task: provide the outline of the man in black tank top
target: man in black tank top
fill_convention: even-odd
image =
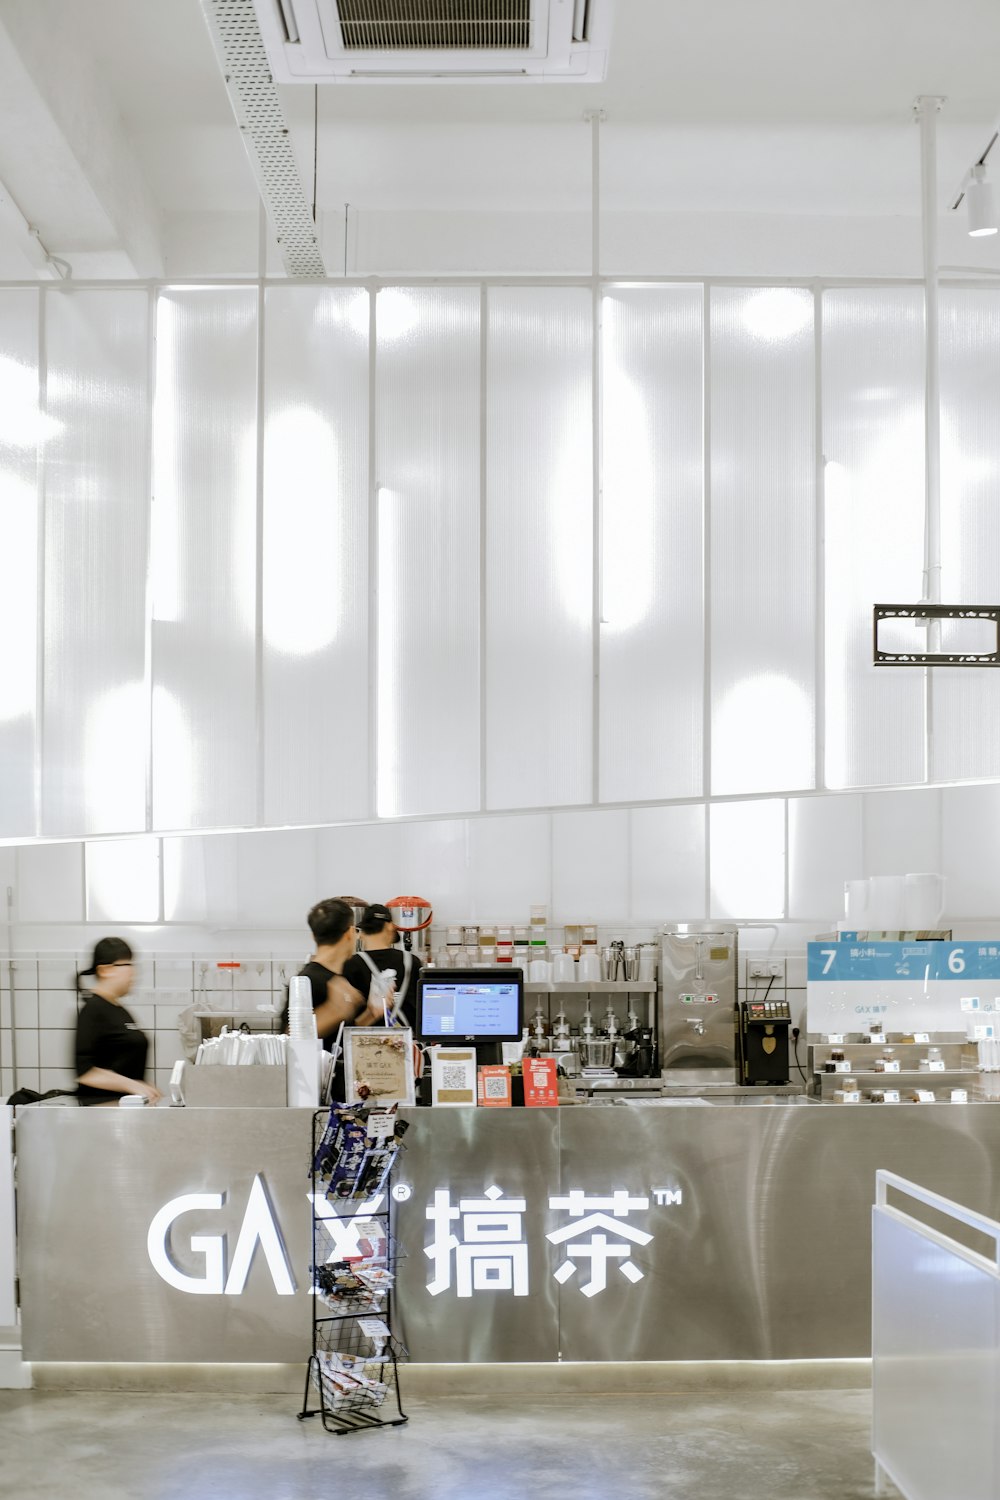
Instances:
[[[389,1002],[390,1017],[395,1013],[395,1024],[412,1027],[415,1008],[418,975],[422,965],[414,955],[396,946],[398,933],[388,908],[380,903],[365,907],[361,922],[361,934],[364,953],[354,955],[344,964],[344,978],[366,1001],[370,1000],[374,969],[392,975],[395,980],[395,995]],[[380,1004],[376,1003],[374,1025],[383,1024]]]
[[[352,907],[342,900],[333,898],[317,903],[308,914],[307,920],[315,942],[315,951],[298,975],[309,978],[318,1033],[326,1050],[330,1050],[341,1023],[351,1026],[379,1024],[381,1016],[368,1011],[368,995],[352,985],[345,975],[346,965],[355,951],[357,931]],[[281,1029],[288,1031],[288,997],[286,993]]]

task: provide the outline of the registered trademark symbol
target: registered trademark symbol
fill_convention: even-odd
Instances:
[[[402,1183],[398,1183],[392,1187],[391,1192],[392,1196],[395,1201],[402,1202],[407,1201],[412,1195],[412,1190],[409,1185]]]

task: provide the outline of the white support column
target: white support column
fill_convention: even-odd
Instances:
[[[925,497],[924,600],[930,603],[941,603],[941,496],[939,310],[937,192],[937,117],[944,102],[941,96],[919,96],[915,105],[920,127],[922,206],[922,238],[925,316]],[[928,637],[940,639],[940,624],[932,621]],[[929,644],[928,650],[939,650],[939,645]]]
[[[923,602],[941,603],[941,493],[939,304],[937,154],[937,117],[945,101],[942,96],[929,95],[916,98],[915,109],[920,128],[922,211],[922,237],[925,325],[925,502]],[[933,669],[925,666],[925,780],[932,781],[934,774],[934,724]],[[926,648],[929,653],[941,652],[941,621],[928,621]]]
[[[591,125],[591,283],[592,305],[592,452],[593,474],[593,631],[592,704],[592,800],[595,806],[600,802],[600,661],[603,608],[603,498],[602,401],[601,371],[602,367],[602,299],[600,249],[601,186],[600,181],[600,128],[606,117],[604,110],[587,110],[583,118]]]

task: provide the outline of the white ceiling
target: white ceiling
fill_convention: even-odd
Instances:
[[[318,194],[320,209],[334,214],[348,201],[359,211],[552,213],[582,211],[588,203],[590,156],[584,109],[604,109],[604,210],[696,215],[914,216],[920,179],[911,104],[918,93],[946,94],[940,148],[942,208],[967,163],[984,147],[1000,108],[1000,6],[990,0],[842,0],[820,5],[807,0],[617,0],[609,76],[604,85],[324,87],[319,93]],[[174,221],[189,225],[188,275],[203,248],[206,274],[219,266],[209,242],[226,232],[227,216],[253,215],[257,194],[198,0],[0,0],[0,179],[52,252],[69,257],[77,275],[169,274]],[[309,192],[312,182],[315,93],[305,87],[281,89],[281,98]],[[0,276],[28,275],[13,238],[0,231]]]

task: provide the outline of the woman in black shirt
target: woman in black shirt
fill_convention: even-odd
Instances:
[[[144,1096],[147,1103],[156,1104],[162,1096],[155,1086],[144,1081],[149,1041],[123,1003],[132,986],[134,975],[133,952],[123,939],[103,938],[95,946],[91,964],[79,977],[93,976],[94,981],[88,992],[81,991],[83,1002],[77,1021],[75,1054],[79,1104],[83,1106],[116,1104],[126,1094]]]

